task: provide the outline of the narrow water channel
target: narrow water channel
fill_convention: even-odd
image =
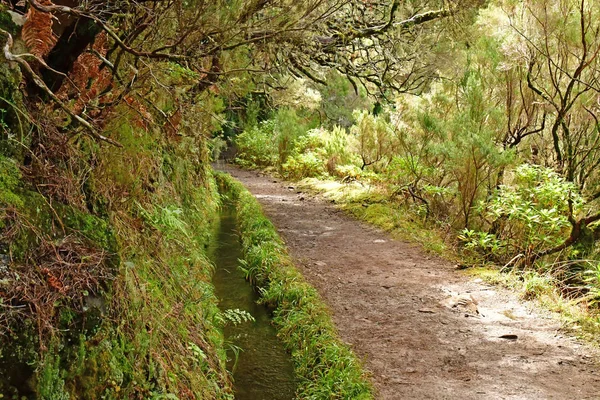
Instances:
[[[236,400],[293,400],[296,387],[292,362],[281,342],[277,339],[275,330],[271,323],[268,311],[265,307],[257,304],[258,295],[246,280],[243,273],[238,267],[238,260],[242,257],[240,240],[236,232],[235,216],[233,206],[225,204],[222,211],[219,236],[213,255],[216,268],[213,281],[221,310],[236,309],[247,311],[255,318],[255,322],[244,322],[236,326],[229,324],[224,331],[226,341],[241,349],[236,361],[234,351],[228,351],[229,358],[228,369],[234,369],[234,387]]]

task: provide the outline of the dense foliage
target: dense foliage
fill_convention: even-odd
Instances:
[[[331,0],[137,1],[0,0],[0,372],[0,390],[12,396],[37,396],[41,398],[231,398],[230,377],[225,367],[220,325],[224,319],[215,306],[205,248],[210,242],[218,201],[209,161],[234,142],[239,163],[278,171],[287,178],[328,177],[370,188],[371,201],[446,232],[472,256],[510,268],[528,268],[547,273],[564,287],[598,305],[599,282],[600,162],[600,10],[591,0],[396,1]],[[336,383],[354,393],[364,393],[359,369],[349,366],[350,380]],[[341,349],[342,358],[354,362],[351,353]],[[327,384],[310,390],[326,390]]]
[[[398,207],[406,208],[429,226],[452,232],[453,242],[471,256],[509,268],[532,268],[551,277],[570,296],[579,295],[594,303],[598,292],[592,281],[600,259],[600,175],[599,79],[600,29],[598,10],[592,2],[568,0],[557,1],[531,0],[523,2],[495,1],[481,9],[470,25],[466,24],[452,35],[453,51],[426,86],[411,93],[397,93],[388,101],[356,109],[350,123],[342,127],[320,120],[322,126],[292,133],[293,148],[277,158],[269,148],[270,159],[257,166],[271,165],[284,176],[293,179],[308,177],[337,178],[345,182],[357,179]],[[279,121],[273,118],[258,125],[249,126],[237,139],[239,163],[254,164],[252,158],[280,139]],[[322,100],[318,110],[326,109],[345,102],[340,97]],[[296,106],[290,110],[309,119],[314,117],[314,111]],[[255,131],[252,149],[245,147],[251,129]],[[333,90],[316,85],[313,90]],[[263,128],[268,126],[276,128],[268,133]],[[338,136],[336,148],[330,139]]]
[[[329,75],[346,89],[344,93],[322,91],[329,96],[347,100],[349,104],[368,104],[358,92],[386,93],[388,87],[421,86],[432,70],[412,57],[416,48],[408,45],[411,37],[435,28],[450,15],[470,6],[434,0],[412,4],[338,0],[276,1],[124,1],[0,0],[0,367],[0,393],[11,397],[68,398],[231,398],[231,376],[225,368],[221,323],[227,318],[218,311],[210,282],[211,268],[206,253],[219,203],[209,165],[210,154],[219,154],[226,142],[210,135],[221,130],[230,136],[240,130],[237,124],[263,121],[269,106],[283,107],[270,128],[265,124],[246,140],[253,155],[264,131],[278,134],[272,155],[251,160],[255,164],[287,163],[292,171],[311,159],[294,149],[295,138],[306,128],[318,127],[317,118],[347,121],[352,110],[342,106],[313,110],[313,117],[294,113],[291,107],[318,105],[321,95],[297,78],[320,83]],[[401,37],[407,45],[402,52],[394,49]],[[357,45],[369,59],[358,58]],[[317,152],[314,142],[303,145]],[[406,79],[417,74],[421,80]]]

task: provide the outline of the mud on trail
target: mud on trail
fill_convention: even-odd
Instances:
[[[459,273],[446,261],[429,255],[416,245],[392,239],[385,233],[356,221],[325,201],[296,191],[287,184],[252,171],[244,171],[229,166],[221,168],[238,179],[256,196],[286,242],[297,266],[311,284],[316,287],[332,311],[335,323],[343,340],[350,344],[358,355],[365,360],[380,399],[600,399],[600,377],[597,351],[561,335],[559,324],[519,301],[515,295],[499,288],[471,281]]]

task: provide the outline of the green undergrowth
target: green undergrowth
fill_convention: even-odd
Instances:
[[[360,361],[348,346],[342,342],[331,320],[330,313],[315,289],[307,283],[294,266],[283,242],[276,232],[273,225],[263,214],[260,206],[254,197],[238,182],[227,174],[218,174],[217,179],[226,194],[232,198],[236,205],[238,223],[244,254],[243,266],[248,278],[260,290],[262,302],[274,310],[274,320],[279,336],[292,355],[299,381],[298,398],[305,399],[372,399],[374,395],[372,387]]]
[[[230,375],[226,372],[221,320],[211,282],[213,267],[206,254],[216,228],[219,203],[216,188],[207,164],[192,156],[204,150],[192,136],[169,142],[159,129],[144,129],[131,124],[127,117],[113,120],[108,128],[123,147],[107,147],[99,152],[100,162],[90,183],[96,206],[101,210],[107,200],[114,202],[108,209],[108,219],[116,234],[121,262],[108,301],[109,312],[114,320],[104,324],[99,333],[101,340],[100,345],[87,346],[82,352],[90,352],[92,362],[87,362],[80,376],[89,383],[88,394],[100,381],[108,382],[107,398],[232,399]]]
[[[70,399],[232,399],[231,377],[226,369],[222,330],[223,319],[218,308],[211,281],[213,266],[206,256],[218,224],[219,195],[205,155],[207,150],[201,138],[184,135],[171,141],[159,127],[148,128],[136,123],[136,115],[124,109],[106,126],[104,133],[121,143],[122,147],[100,145],[86,137],[71,141],[69,147],[59,148],[45,160],[56,172],[51,178],[58,180],[46,185],[36,163],[27,167],[0,141],[0,394],[6,398],[55,400]],[[39,174],[39,185],[29,176]]]

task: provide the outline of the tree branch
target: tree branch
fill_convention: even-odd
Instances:
[[[446,17],[452,15],[455,10],[441,9],[427,12],[415,15],[407,20],[397,22],[393,22],[397,10],[399,6],[399,1],[394,1],[390,13],[390,17],[388,21],[382,25],[349,32],[339,32],[327,37],[318,37],[317,40],[320,44],[327,48],[344,46],[356,39],[376,36],[384,33],[393,27],[405,31],[415,26],[434,20]]]
[[[98,133],[94,127],[87,121],[75,113],[65,104],[51,91],[40,77],[36,74],[28,63],[22,58],[13,54],[10,50],[13,44],[13,39],[11,34],[0,28],[0,33],[6,35],[6,42],[3,48],[4,57],[9,61],[15,62],[21,66],[31,78],[33,82],[58,104],[66,113],[86,128],[89,135],[98,140],[104,141],[113,145],[120,147],[122,147],[119,143]]]
[[[37,0],[27,0],[33,8],[41,12],[50,13],[54,13],[56,12],[71,15],[80,18],[88,18],[96,23],[114,40],[117,45],[125,51],[135,56],[156,59],[181,60],[188,60],[192,58],[191,56],[176,54],[161,53],[156,51],[146,52],[137,50],[129,46],[123,42],[117,33],[102,20],[94,15],[80,11],[70,7],[59,5],[50,5],[48,6],[40,4]]]

